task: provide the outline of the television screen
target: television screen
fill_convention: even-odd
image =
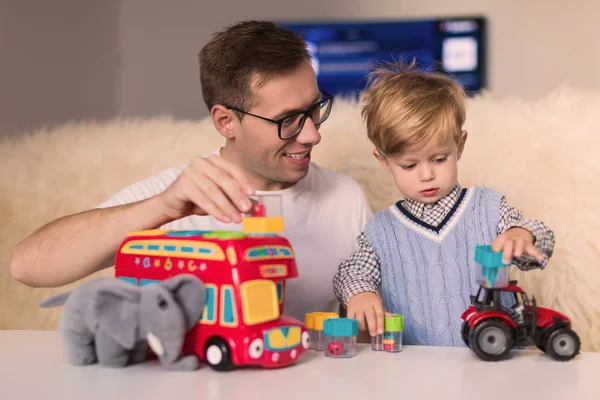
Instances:
[[[303,35],[313,58],[313,64],[321,89],[332,94],[356,95],[365,87],[367,75],[374,62],[383,61],[411,61],[415,59],[419,69],[443,71],[453,76],[465,89],[468,93],[476,93],[486,87],[485,70],[486,60],[485,19],[481,17],[373,22],[279,22],[278,25],[288,28]]]

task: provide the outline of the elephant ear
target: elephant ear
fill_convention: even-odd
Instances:
[[[204,283],[196,276],[189,274],[180,274],[165,280],[162,283],[166,289],[170,291],[176,301],[180,306],[185,318],[186,331],[192,329],[201,317],[206,301],[206,289]]]
[[[132,349],[136,343],[139,326],[140,292],[138,287],[124,282],[115,280],[109,284],[99,289],[94,295],[92,308],[93,312],[93,317],[98,329],[101,330],[120,344],[123,348]]]

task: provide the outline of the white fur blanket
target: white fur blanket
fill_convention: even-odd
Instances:
[[[586,92],[563,86],[536,103],[515,98],[498,100],[486,95],[469,100],[466,128],[469,136],[463,158],[459,165],[459,178],[463,186],[486,185],[504,193],[511,204],[520,208],[526,216],[541,218],[556,231],[556,252],[546,270],[524,273],[513,270],[511,276],[537,298],[538,304],[559,310],[573,319],[574,327],[581,336],[584,350],[600,350],[600,248],[597,241],[600,236],[600,208],[597,198],[600,194],[600,136],[597,132],[600,122],[600,92]],[[60,309],[39,311],[37,304],[41,299],[71,287],[56,289],[32,289],[14,282],[8,272],[9,251],[21,238],[43,224],[60,216],[93,207],[123,186],[169,166],[183,164],[195,155],[210,152],[222,143],[210,120],[182,121],[158,115],[154,118],[75,122],[18,136],[0,143],[0,262],[0,329],[53,329],[57,327]],[[357,103],[337,98],[331,118],[322,128],[323,142],[315,149],[313,158],[317,163],[352,176],[363,186],[375,211],[396,202],[399,195],[393,183],[371,154]],[[98,275],[110,275],[113,271],[107,270]]]

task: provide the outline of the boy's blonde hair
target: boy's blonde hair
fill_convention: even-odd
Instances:
[[[362,117],[366,120],[368,137],[378,151],[385,155],[397,154],[408,148],[418,148],[433,138],[443,143],[451,134],[458,145],[466,115],[465,104],[465,93],[461,85],[451,78],[440,73],[419,71],[415,69],[415,61],[410,64],[397,62],[380,65],[369,74],[369,83],[363,95]]]

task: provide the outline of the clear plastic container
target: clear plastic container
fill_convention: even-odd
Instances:
[[[314,349],[314,339],[315,341],[314,334],[315,336],[314,329],[314,319],[315,313],[308,313],[306,314],[305,315],[304,322],[307,329],[307,331],[309,335],[309,349]]]
[[[383,334],[378,334],[371,337],[371,346],[373,351],[383,351]]]
[[[324,322],[329,319],[339,318],[338,314],[334,312],[314,312],[305,314],[305,324],[309,332],[310,342],[309,348],[319,351],[323,351],[325,349],[325,345],[323,331]]]
[[[402,352],[402,343],[403,317],[399,314],[393,314],[393,315],[385,317],[384,326],[384,333],[372,337],[371,346],[373,351]]]
[[[247,212],[244,216],[251,217],[283,217],[282,208],[282,200],[281,195],[277,194],[261,194],[250,197],[253,204],[252,209]]]
[[[325,355],[334,358],[348,358],[356,355],[357,347],[358,321],[354,319],[344,318],[337,318],[335,319],[328,319],[324,321],[323,335],[324,337]]]
[[[252,197],[253,206],[249,211],[245,213],[243,220],[243,232],[252,235],[268,234],[273,235],[284,231],[284,222],[282,210],[282,201],[280,195],[270,195],[257,195]]]
[[[475,247],[475,261],[481,266],[477,268],[475,279],[478,284],[490,288],[503,288],[509,286],[509,268],[512,263],[506,264],[502,262],[502,252],[493,252],[491,245],[481,245]]]

